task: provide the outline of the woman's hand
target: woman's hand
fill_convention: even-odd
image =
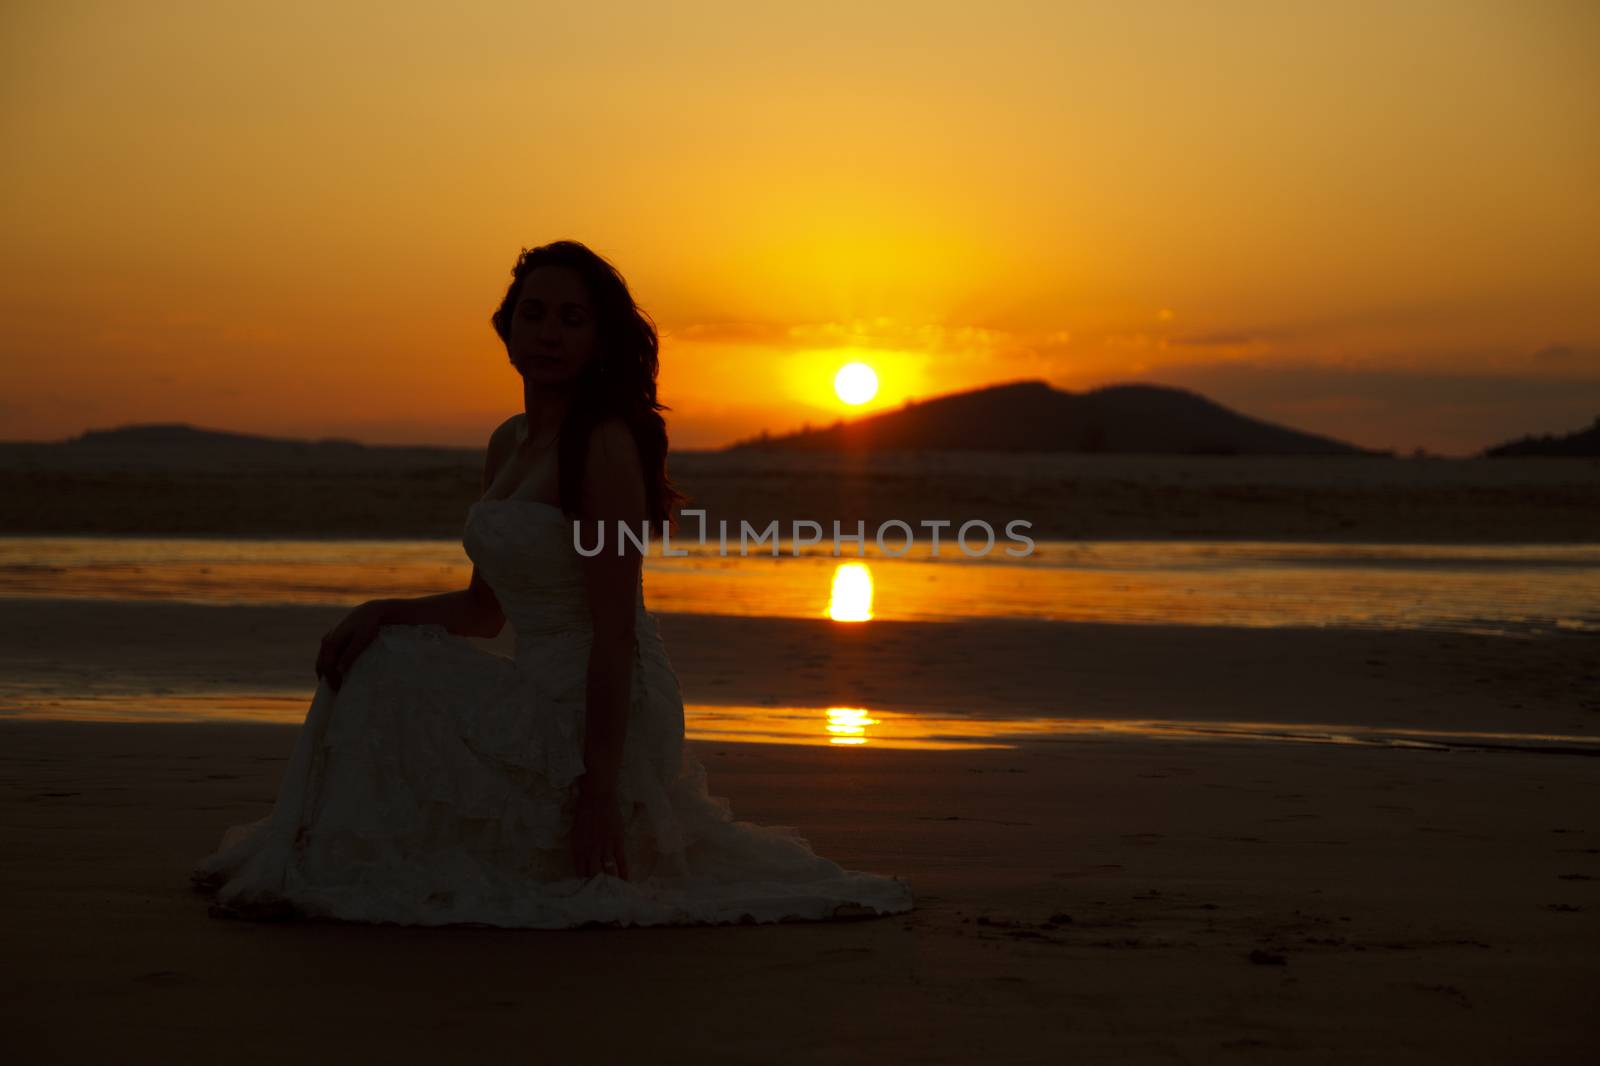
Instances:
[[[579,778],[576,810],[572,834],[573,854],[578,875],[586,878],[602,873],[613,873],[626,881],[629,877],[625,853],[623,820],[620,813],[614,784],[586,774]]]
[[[345,676],[361,654],[377,635],[386,611],[385,605],[377,601],[369,601],[357,607],[322,639],[315,666],[316,676],[325,679],[336,692],[341,686]]]

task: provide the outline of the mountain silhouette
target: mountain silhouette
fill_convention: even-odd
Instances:
[[[380,469],[400,464],[454,463],[473,450],[446,446],[408,445],[369,445],[345,438],[302,439],[277,437],[198,427],[187,423],[149,423],[88,430],[75,437],[54,441],[0,441],[0,464],[17,463],[84,469],[217,469],[318,468],[332,465],[353,469]]]
[[[1536,437],[1531,435],[1488,448],[1482,453],[1486,457],[1550,456],[1574,456],[1587,457],[1600,456],[1600,415],[1588,428],[1574,431],[1559,437],[1547,434]]]
[[[369,446],[345,438],[325,438],[317,440],[282,438],[202,428],[184,423],[152,423],[130,425],[111,429],[89,430],[62,443],[71,447],[88,450],[106,448],[159,451],[193,449],[219,449],[229,451],[302,453],[310,449],[361,450]]]
[[[1123,454],[1320,455],[1387,454],[1246,417],[1188,390],[1156,385],[1132,384],[1107,386],[1080,394],[1056,389],[1041,380],[1025,380],[940,396],[869,417],[775,437],[760,437],[739,442],[727,448],[813,451],[912,450],[1026,451]]]

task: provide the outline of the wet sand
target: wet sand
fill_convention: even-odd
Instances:
[[[1046,717],[1346,725],[1379,729],[1500,731],[1600,737],[1600,636],[1583,632],[1527,637],[1427,631],[1129,625],[1001,620],[931,623],[878,621],[853,627],[817,620],[664,614],[657,619],[689,704],[790,707],[863,706],[879,710],[1021,718]],[[0,600],[0,707],[38,707],[47,699],[156,693],[298,694],[309,705],[317,640],[345,614],[341,607],[230,607],[166,603],[69,600]],[[485,648],[510,655],[513,635],[509,626]]]
[[[920,902],[909,916],[860,922],[725,928],[527,932],[215,921],[184,877],[225,826],[266,810],[295,732],[278,726],[84,724],[0,721],[0,947],[9,963],[0,1017],[9,1051],[25,1063],[175,1058],[437,1061],[441,1053],[653,1062],[1041,1062],[1088,1054],[1090,1061],[1581,1061],[1593,1048],[1592,992],[1600,975],[1600,830],[1593,812],[1596,760],[1569,756],[1377,750],[1259,743],[1083,741],[958,753],[700,743],[713,786],[743,819],[803,826],[816,848],[849,866],[908,876]]]

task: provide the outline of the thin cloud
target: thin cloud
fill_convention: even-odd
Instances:
[[[1181,335],[1170,338],[1169,343],[1175,346],[1205,348],[1235,348],[1248,347],[1264,339],[1254,333],[1222,331],[1189,335]]]
[[[662,328],[662,334],[666,339],[712,345],[753,345],[795,351],[818,348],[855,347],[915,352],[936,356],[943,354],[981,355],[1060,350],[1074,344],[1072,331],[1061,327],[1030,331],[1014,331],[967,324],[906,324],[884,315],[870,319],[795,323],[786,325],[758,322],[703,322]]]
[[[1580,348],[1562,344],[1553,344],[1533,352],[1529,358],[1531,363],[1544,367],[1557,367],[1568,370],[1579,370],[1600,376],[1600,348]]]

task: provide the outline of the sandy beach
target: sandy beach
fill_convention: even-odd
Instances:
[[[1581,1061],[1592,1046],[1600,857],[1592,759],[1530,754],[1447,753],[1220,742],[1064,742],[993,752],[895,752],[730,744],[698,745],[715,787],[744,819],[803,826],[815,846],[851,867],[900,872],[918,891],[919,907],[904,918],[806,925],[543,933],[215,921],[183,878],[223,826],[266,810],[294,732],[285,727],[1,722],[6,993],[0,1015],[17,1062],[147,1060],[207,1053],[244,1061],[323,1060],[349,1053],[401,1061],[436,1060],[440,1048],[562,1061],[883,1062],[1209,1061]]]
[[[818,849],[849,866],[907,876],[920,901],[903,919],[777,927],[549,933],[250,924],[213,920],[184,878],[225,827],[266,812],[295,732],[285,725],[88,723],[0,720],[0,829],[4,842],[5,1031],[26,1062],[154,1058],[211,1046],[251,1061],[364,1052],[419,1062],[469,1031],[475,1052],[702,1062],[1041,1062],[1088,1054],[1092,1061],[1578,1061],[1594,1037],[1588,1002],[1600,970],[1600,827],[1593,814],[1594,758],[1513,750],[1437,750],[1174,737],[1070,737],[990,751],[912,751],[697,741],[714,787],[744,820],[801,826]],[[690,702],[817,705],[848,697],[881,709],[1094,718],[1347,724],[1388,730],[1477,729],[1590,737],[1596,715],[1593,637],[1523,639],[1447,633],[1078,625],[1011,622],[837,626],[820,621],[665,615],[659,620]],[[11,600],[0,605],[0,674],[28,681],[27,705],[102,693],[101,713],[115,713],[118,691],[308,691],[310,645],[337,609]]]

